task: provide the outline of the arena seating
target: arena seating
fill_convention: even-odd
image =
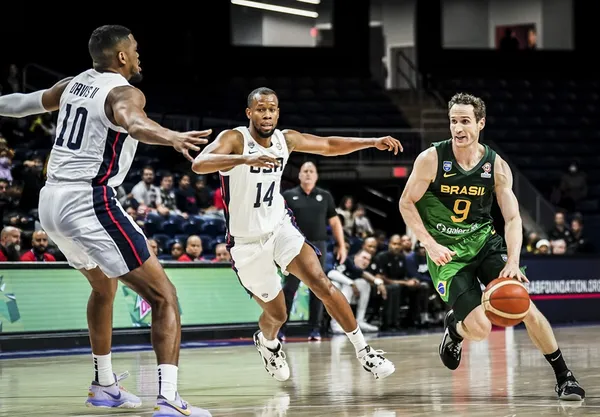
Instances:
[[[600,150],[600,120],[597,116],[600,96],[600,80],[500,79],[478,79],[466,80],[458,79],[437,80],[438,88],[446,100],[459,91],[472,93],[483,98],[487,106],[487,122],[484,136],[494,141],[518,167],[546,196],[550,196],[552,189],[560,183],[561,176],[566,172],[571,161],[577,160],[581,170],[587,173],[589,190],[588,199],[581,204],[580,212],[593,214],[598,211],[600,201],[600,167],[597,162],[597,155]]]

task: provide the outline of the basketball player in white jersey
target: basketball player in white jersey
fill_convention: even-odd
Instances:
[[[189,406],[177,393],[178,367],[180,344],[180,321],[176,292],[157,259],[148,246],[143,232],[123,209],[115,197],[115,187],[120,185],[130,168],[139,141],[150,144],[171,146],[191,160],[189,150],[200,151],[197,145],[206,143],[210,131],[180,133],[166,129],[149,119],[144,112],[145,95],[129,83],[141,79],[137,43],[129,30],[121,26],[102,26],[92,33],[88,44],[94,67],[78,75],[61,81],[49,89],[29,94],[13,94],[0,97],[0,116],[19,117],[59,110],[57,134],[47,167],[47,181],[40,193],[39,214],[42,226],[66,257],[70,265],[84,273],[92,287],[87,313],[95,373],[86,404],[91,407],[116,408],[137,408],[141,406],[141,399],[119,387],[119,379],[112,373],[111,348],[113,303],[117,287],[116,277],[144,298],[152,306],[152,341],[158,364],[158,395],[154,417],[186,416],[210,416],[209,411]]]
[[[258,330],[254,336],[254,342],[263,359],[265,370],[278,381],[288,380],[290,372],[281,344],[277,339],[278,330],[287,320],[286,306],[277,266],[286,274],[291,273],[301,279],[324,304],[328,312],[342,327],[355,347],[357,357],[364,368],[378,378],[385,378],[394,372],[395,366],[383,356],[383,352],[374,350],[366,343],[346,298],[327,278],[318,259],[319,251],[306,240],[295,224],[293,214],[287,207],[279,189],[282,173],[292,151],[304,152],[328,156],[347,154],[358,150],[372,147],[397,153],[402,148],[399,141],[390,137],[372,139],[331,137],[323,138],[290,130],[282,131],[276,129],[279,115],[278,98],[275,92],[267,88],[258,88],[248,96],[246,114],[250,122],[249,126],[224,131],[195,158],[193,169],[198,175],[220,171],[227,226],[228,242],[233,267],[241,283],[262,308]]]

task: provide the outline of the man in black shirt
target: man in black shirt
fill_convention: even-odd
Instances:
[[[282,194],[289,208],[293,211],[296,223],[307,239],[321,251],[322,255],[320,259],[322,267],[325,268],[327,241],[327,223],[331,226],[333,236],[339,247],[344,248],[338,252],[337,259],[341,264],[345,261],[347,254],[344,242],[343,228],[335,210],[335,205],[332,195],[327,191],[316,186],[318,176],[316,166],[311,162],[306,162],[301,166],[299,175],[300,185],[284,192]],[[323,313],[323,303],[310,291],[310,312],[309,322],[312,329],[309,340],[321,340],[320,329]],[[294,297],[299,285],[298,278],[290,274],[287,278],[283,290],[286,302],[288,317],[290,312]],[[284,328],[281,329],[280,338],[284,338]]]
[[[403,296],[409,297],[411,307],[410,312],[413,323],[422,323],[423,314],[427,311],[428,296],[427,287],[422,287],[419,280],[414,277],[407,277],[406,262],[402,242],[400,235],[394,235],[389,239],[388,251],[378,253],[373,262],[372,269],[377,268],[377,275],[382,277],[387,285],[399,285]],[[393,320],[396,317],[389,317]]]
[[[549,240],[553,241],[562,239],[567,242],[572,239],[572,234],[570,228],[566,224],[565,220],[565,216],[563,212],[557,212],[555,215],[554,226],[548,233]]]

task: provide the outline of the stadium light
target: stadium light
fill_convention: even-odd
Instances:
[[[310,11],[288,7],[274,5],[252,1],[244,0],[231,0],[231,3],[235,5],[248,7],[271,11],[290,14],[300,16],[312,18],[317,18],[319,13]]]
[[[296,0],[300,2],[307,3],[317,5],[321,3],[321,0]]]

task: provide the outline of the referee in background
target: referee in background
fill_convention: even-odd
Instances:
[[[315,245],[321,252],[320,262],[322,267],[325,268],[327,244],[327,223],[331,226],[333,237],[341,249],[338,254],[338,262],[343,263],[347,255],[342,224],[335,210],[335,204],[332,195],[327,191],[316,186],[318,176],[316,167],[313,162],[306,162],[301,166],[299,175],[300,185],[296,187],[283,192],[283,196],[288,206],[293,212],[297,225],[308,241]],[[311,330],[309,341],[321,341],[320,329],[323,313],[323,303],[310,291],[309,323]],[[290,312],[295,294],[299,286],[299,279],[289,273],[283,288],[288,316]],[[280,339],[285,339],[285,325],[279,335]]]

